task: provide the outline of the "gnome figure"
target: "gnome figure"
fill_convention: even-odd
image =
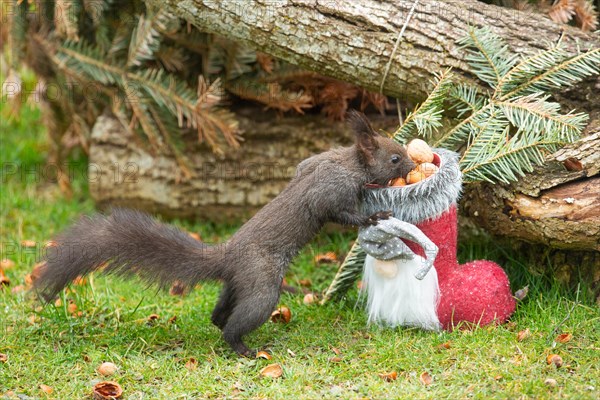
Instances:
[[[480,260],[460,265],[457,261],[457,200],[461,190],[462,182],[457,153],[442,149],[434,149],[434,164],[440,169],[437,173],[417,183],[400,187],[375,187],[366,189],[364,197],[364,208],[367,215],[380,211],[392,210],[394,217],[359,231],[359,243],[366,253],[363,282],[366,287],[369,321],[393,326],[417,326],[428,330],[451,329],[459,325],[471,324],[482,325],[505,322],[514,312],[515,303],[506,274],[500,266],[490,261]]]

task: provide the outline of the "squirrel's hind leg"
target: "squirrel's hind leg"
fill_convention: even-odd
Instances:
[[[235,305],[234,292],[229,284],[225,284],[220,294],[219,298],[215,307],[212,313],[211,320],[215,326],[222,330],[225,326],[232,312]]]
[[[243,336],[251,332],[259,327],[268,320],[279,299],[280,291],[280,282],[274,282],[270,285],[261,284],[259,288],[255,286],[253,290],[245,293],[236,293],[236,300],[234,308],[223,329],[223,338],[238,354],[251,357],[254,356],[253,352],[246,346],[242,340]]]

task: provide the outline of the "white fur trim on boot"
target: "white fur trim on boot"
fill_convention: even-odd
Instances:
[[[424,220],[437,218],[456,202],[460,194],[462,186],[462,177],[459,166],[457,153],[443,149],[432,149],[440,158],[439,172],[420,182],[400,187],[365,188],[362,207],[365,214],[370,215],[380,211],[392,211],[394,217],[400,220],[414,224],[420,223]]]

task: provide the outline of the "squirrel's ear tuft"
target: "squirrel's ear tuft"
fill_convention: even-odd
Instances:
[[[367,134],[372,136],[376,136],[377,134],[373,129],[370,123],[365,114],[356,110],[349,110],[346,115],[346,119],[352,129],[357,135],[362,134]]]
[[[375,138],[377,134],[373,129],[367,117],[361,112],[354,110],[350,110],[347,114],[347,120],[356,135],[356,146],[360,155],[366,164],[371,164],[374,160],[374,151],[378,148],[378,144]]]

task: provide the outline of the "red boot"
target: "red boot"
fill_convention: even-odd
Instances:
[[[434,264],[437,272],[440,291],[440,298],[437,309],[438,318],[443,327],[450,330],[460,322],[466,322],[481,325],[486,325],[495,322],[500,323],[504,322],[511,316],[515,309],[515,301],[510,290],[509,281],[503,269],[495,263],[487,260],[479,260],[459,265],[456,258],[457,244],[457,207],[453,204],[450,209],[434,220],[427,220],[415,225],[438,246],[439,252]],[[416,254],[422,254],[422,249],[411,243],[407,243]]]
[[[511,293],[508,279],[502,268],[493,262],[481,260],[459,265],[456,258],[457,250],[457,213],[456,202],[460,193],[462,182],[456,153],[437,148],[434,162],[439,168],[438,173],[418,183],[402,187],[384,188],[372,188],[365,191],[364,208],[367,214],[391,209],[396,219],[414,224],[433,242],[440,248],[434,266],[437,272],[440,294],[437,310],[439,321],[445,329],[451,329],[462,322],[473,324],[484,325],[494,322],[501,323],[506,321],[515,310],[515,301]],[[404,241],[417,255],[424,256],[423,250],[414,243]]]

